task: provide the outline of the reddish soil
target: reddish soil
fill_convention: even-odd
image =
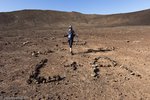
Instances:
[[[75,12],[70,13],[47,11],[23,11],[7,13],[1,13],[0,16],[0,99],[15,99],[52,100],[149,100],[150,98],[150,34],[150,29],[148,17],[149,15],[149,10],[128,14],[110,15],[86,15]],[[72,23],[75,31],[79,38],[75,37],[73,48],[74,55],[70,54],[67,42],[67,38],[63,36],[66,34],[69,23]],[[56,16],[56,20],[48,20],[48,22],[44,21],[44,18],[40,20],[41,15],[47,16],[47,13],[50,13],[52,18]],[[77,19],[77,22],[71,20],[70,16],[68,22],[64,23],[59,20],[61,19],[65,19],[65,13]],[[120,19],[120,22],[114,23],[113,18],[123,18],[123,16],[129,19],[126,23]],[[43,13],[38,17],[30,16],[30,15],[39,13]],[[102,22],[106,20],[111,23],[103,26]],[[48,59],[43,65],[39,62],[44,59]],[[43,77],[45,81],[40,80],[39,77]],[[141,17],[134,19],[138,14]],[[31,76],[37,73],[37,76],[31,77]],[[17,20],[15,16],[19,16]],[[32,23],[33,19],[36,23]],[[31,78],[31,82],[27,81]],[[108,18],[112,18],[111,20],[106,19]],[[60,76],[60,80],[57,76]],[[59,16],[61,14],[64,16]]]

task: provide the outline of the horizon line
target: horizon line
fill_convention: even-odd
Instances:
[[[32,9],[28,8],[30,9],[20,9],[14,10],[4,11],[0,11],[0,13],[8,13],[20,11],[28,11],[26,10],[31,11],[50,11],[63,12],[72,12],[84,14],[91,15],[110,15],[121,14],[125,14],[139,12],[149,10],[150,10],[150,8],[140,10],[125,12],[111,13],[106,14],[94,13],[87,13],[76,11],[68,11],[60,10],[46,9]]]

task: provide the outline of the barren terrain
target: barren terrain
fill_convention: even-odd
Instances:
[[[125,14],[111,15],[86,15],[75,12],[68,13],[64,12],[48,11],[34,11],[23,11],[4,13],[0,13],[0,99],[23,99],[30,100],[28,99],[39,100],[150,100],[150,27],[150,10],[147,10],[139,12]],[[68,33],[67,32],[69,24],[72,24],[75,31],[78,37],[75,37],[73,48],[74,55],[70,55],[66,36],[63,35]]]

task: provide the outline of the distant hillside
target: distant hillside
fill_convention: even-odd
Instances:
[[[10,12],[0,13],[0,29],[4,28],[20,28],[39,27],[61,26],[64,26],[70,24],[70,23],[73,24],[80,26],[87,26],[100,27],[115,26],[119,26],[138,25],[150,25],[150,10],[145,10],[137,12],[122,14],[104,15],[97,15],[83,14],[76,12],[65,12],[55,11],[51,11],[45,10],[47,11],[39,10],[21,10],[23,11],[18,11]]]
[[[95,20],[92,20],[98,23],[96,24],[104,23],[100,25],[111,26],[121,26],[136,25],[150,25],[150,8],[149,10],[145,10],[136,12],[121,14],[108,15],[104,16],[101,18],[98,17],[100,16],[96,16],[96,18],[92,18]]]

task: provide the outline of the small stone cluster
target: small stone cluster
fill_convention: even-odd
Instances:
[[[99,74],[100,70],[99,71],[98,65],[94,64],[92,66],[92,72],[91,76],[94,77],[99,78]]]
[[[47,83],[52,82],[59,81],[63,79],[65,78],[60,76],[61,75],[56,75],[51,77],[50,75],[47,80],[45,77],[41,76],[40,75],[40,70],[43,66],[44,67],[48,60],[47,59],[43,59],[42,61],[41,59],[41,62],[35,66],[35,68],[31,75],[30,75],[28,80],[27,81],[28,84],[34,83],[38,84],[43,83]]]
[[[141,78],[142,78],[142,74],[141,76],[140,74],[135,72],[127,67],[126,67],[122,65],[123,66],[119,66],[122,68],[128,71],[130,74],[131,75]]]
[[[96,58],[95,58],[93,62],[90,63],[92,67],[92,72],[91,76],[94,77],[98,78],[99,77],[99,73],[100,71],[99,67],[115,67],[117,64],[117,62],[107,57],[98,57]]]
[[[65,65],[63,66],[66,67],[70,67],[74,70],[77,70],[77,67],[81,65],[76,64],[78,63],[76,62],[72,62],[71,64]]]
[[[34,57],[38,57],[40,53],[41,54],[46,55],[50,53],[51,53],[55,52],[51,50],[47,50],[42,52],[40,51],[35,51],[31,52],[31,55]]]
[[[117,62],[107,57],[97,57],[96,59],[95,57],[93,64],[98,64],[98,66],[103,67],[113,67],[117,66]]]

